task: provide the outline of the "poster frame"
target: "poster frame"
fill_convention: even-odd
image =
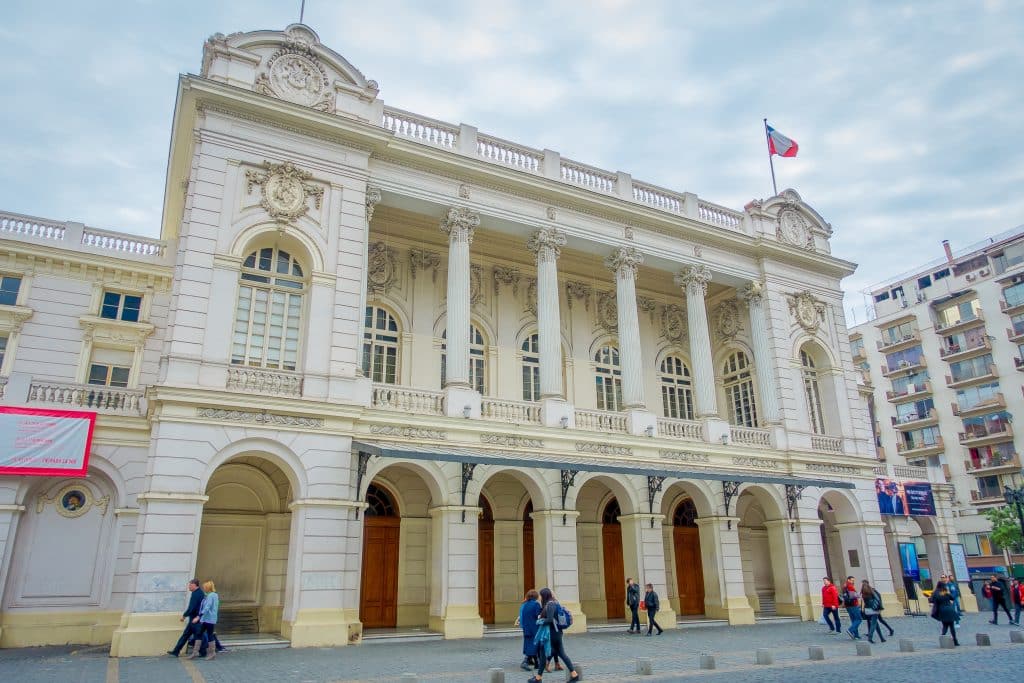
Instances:
[[[17,406],[0,406],[0,414],[52,417],[87,420],[88,426],[81,463],[79,467],[58,468],[0,466],[0,475],[55,477],[74,477],[83,478],[87,475],[97,413],[88,411],[64,410],[41,408],[29,408]]]

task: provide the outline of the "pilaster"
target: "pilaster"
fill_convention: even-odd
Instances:
[[[662,530],[663,514],[639,513],[619,516],[619,520],[622,530],[624,558],[626,562],[626,574],[630,575],[630,567],[636,567],[636,579],[643,591],[644,584],[651,583],[661,599],[661,607],[658,613],[658,622],[666,630],[676,627],[676,613],[669,599],[667,568]]]
[[[774,371],[775,360],[770,345],[770,339],[764,307],[764,284],[758,280],[748,284],[740,293],[740,298],[747,303],[748,309],[756,375],[760,389],[760,412],[765,422],[770,425],[777,425],[780,421],[778,392]]]
[[[432,520],[432,589],[429,622],[429,629],[443,634],[446,639],[479,638],[483,636],[483,621],[479,613],[478,594],[478,557],[479,551],[478,522],[481,509],[477,507],[455,506],[440,506],[428,510]]]
[[[755,615],[745,592],[738,533],[739,518],[726,516],[701,517],[696,520],[700,535],[705,591],[705,614],[710,618],[727,619],[731,625],[755,624]]]
[[[579,586],[578,543],[575,529],[580,512],[573,510],[541,510],[533,512],[534,528],[534,546],[537,587],[549,586],[561,603],[573,613],[574,623],[568,632],[585,632],[587,627],[587,617],[581,608]]]

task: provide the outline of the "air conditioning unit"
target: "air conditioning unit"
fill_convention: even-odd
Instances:
[[[965,277],[968,282],[972,282],[976,279],[976,275],[973,273],[968,273]]]
[[[910,361],[906,360],[900,360],[898,364],[899,369],[900,368],[907,368],[911,367],[911,365]]]
[[[989,276],[991,272],[989,268],[984,268],[978,271],[979,276],[984,277]]]

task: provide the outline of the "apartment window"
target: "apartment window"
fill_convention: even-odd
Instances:
[[[909,375],[898,377],[892,380],[893,391],[898,395],[919,391],[924,389],[925,383],[929,378],[927,371],[922,370]]]
[[[6,305],[13,306],[17,304],[17,300],[20,289],[22,278],[18,276],[2,276],[0,279],[0,305]]]
[[[981,498],[1002,498],[1003,492],[998,475],[978,477],[977,480],[978,491]],[[992,553],[983,553],[987,555]]]
[[[541,396],[540,383],[539,340],[539,334],[535,333],[526,338],[522,345],[522,393],[524,401],[539,401]]]
[[[386,309],[376,306],[367,306],[365,310],[364,327],[364,339],[362,351],[362,368],[364,375],[374,382],[393,384],[397,383],[399,340],[399,329],[395,317]]]
[[[482,395],[486,395],[486,347],[484,337],[478,328],[471,324],[469,330],[469,382],[471,387]],[[441,386],[444,387],[446,383],[446,343],[442,342],[441,369]],[[442,334],[442,339],[446,339],[446,329]]]
[[[100,317],[108,319],[120,320],[130,322],[137,322],[139,318],[142,300],[141,296],[124,294],[116,292],[104,291],[100,313]]]
[[[888,291],[886,291],[881,293],[874,296],[875,302],[879,302],[887,300],[891,297]]]
[[[959,534],[959,540],[964,545],[967,556],[977,556],[981,555],[978,534]]]
[[[962,420],[964,432],[971,438],[982,437],[992,434],[999,434],[1006,431],[1011,419],[1009,414],[1005,411],[1000,411],[986,415],[969,417]]]
[[[802,375],[811,428],[814,433],[821,434],[825,433],[818,375],[813,359],[806,351],[801,350],[800,354],[802,369]]]
[[[621,390],[621,373],[618,347],[609,344],[600,348],[594,356],[595,370],[596,403],[599,410],[618,411],[622,403]]]
[[[1003,297],[1009,307],[1013,307],[1024,304],[1024,282],[1015,284],[1003,290]]]
[[[723,368],[723,382],[728,406],[730,423],[739,426],[754,427],[758,426],[758,420],[752,375],[752,367],[745,353],[741,351],[736,351],[731,354],[726,361]]]
[[[1010,318],[1014,335],[1024,334],[1024,313],[1014,315]]]
[[[298,364],[303,294],[305,284],[303,268],[298,260],[283,250],[266,247],[253,252],[246,258],[241,269],[232,346],[232,364],[288,370],[295,370]]]
[[[929,447],[937,445],[940,437],[940,432],[937,426],[932,426],[916,430],[907,431],[903,433],[903,440],[905,447],[914,449]]]
[[[857,357],[862,354],[865,346],[863,338],[858,337],[850,340],[851,353],[853,357]]]
[[[960,410],[968,410],[983,403],[995,400],[999,392],[1000,387],[998,382],[992,382],[962,389],[956,391],[957,404]]]
[[[917,284],[919,289],[924,289],[929,287],[932,285],[932,281],[931,277],[926,275],[922,277],[917,280]]]
[[[957,382],[983,376],[988,375],[993,361],[991,354],[987,354],[974,358],[965,360],[950,364],[950,370],[952,379]]]
[[[890,344],[896,343],[912,337],[915,331],[913,322],[908,321],[901,324],[891,326],[884,329],[882,335],[883,339],[883,343]]]
[[[945,268],[940,270],[933,273],[933,279],[936,281],[948,277],[950,274],[950,268]]]
[[[896,409],[898,422],[903,423],[910,422],[928,417],[930,412],[934,406],[933,399],[929,399],[897,404]]]
[[[88,384],[115,387],[127,387],[130,374],[130,367],[110,365],[99,363],[91,363],[88,378]]]
[[[0,335],[0,370],[2,370],[7,347],[8,343],[8,335]]]
[[[662,392],[664,416],[670,418],[693,420],[693,406],[692,383],[689,369],[680,357],[672,355],[665,358],[661,363],[659,376]]]
[[[1003,253],[991,256],[995,265],[997,273],[1002,273],[1009,268],[1024,261],[1024,244],[1018,243],[1005,248]]]
[[[953,264],[953,273],[958,276],[981,269],[989,264],[988,257],[984,255],[980,255],[960,263]]]
[[[923,354],[921,346],[914,346],[890,354],[886,354],[886,365],[891,369],[907,366],[913,366],[919,364]]]
[[[946,327],[977,319],[981,309],[977,298],[941,309],[937,312],[938,320],[942,327]]]

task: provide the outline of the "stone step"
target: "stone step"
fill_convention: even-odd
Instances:
[[[239,634],[221,635],[218,630],[218,636],[225,647],[230,650],[244,650],[273,649],[286,648],[290,647],[290,641],[274,634],[249,633]]]

